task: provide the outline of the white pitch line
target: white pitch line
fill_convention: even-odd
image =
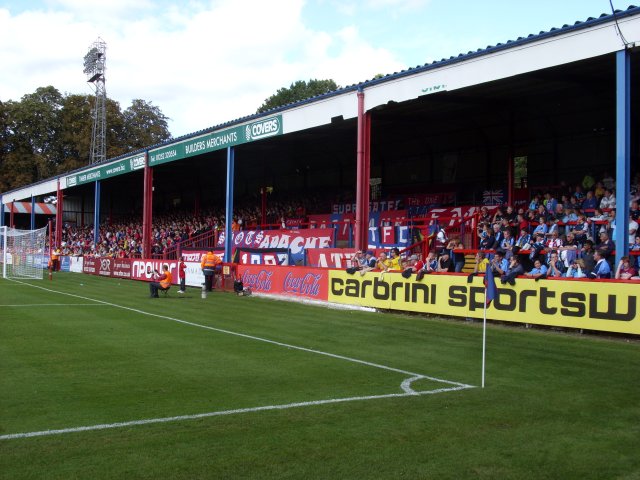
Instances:
[[[92,303],[93,304],[0,304],[0,307],[40,307],[47,306],[45,307],[58,306],[94,306],[98,307],[109,306],[105,305]]]
[[[474,386],[457,386],[427,391],[369,396],[361,396],[303,402],[228,410],[196,414],[121,422],[60,429],[29,432],[1,435],[0,440],[8,440],[65,434],[70,433],[120,428],[143,425],[191,420],[212,417],[275,410],[283,410],[311,406],[357,401],[361,401],[422,395],[428,395],[463,390]]]
[[[414,377],[424,378],[432,381],[469,388],[474,386],[458,382],[451,381],[375,363],[336,354],[280,342],[255,336],[200,324],[167,316],[144,311],[139,309],[132,308],[70,293],[58,291],[35,285],[31,285],[25,283],[25,285],[51,292],[100,303],[106,305],[135,312],[140,314],[168,320],[178,323],[249,339],[297,350],[317,354],[368,366],[404,374]],[[11,280],[16,282],[23,283],[16,280]]]

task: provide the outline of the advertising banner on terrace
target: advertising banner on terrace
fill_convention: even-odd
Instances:
[[[487,310],[487,318],[494,320],[633,334],[640,335],[640,314],[637,307],[640,292],[637,284],[630,283],[582,280],[548,280],[537,282],[532,279],[517,278],[515,286],[506,286],[497,288],[498,295]],[[386,309],[465,317],[482,318],[484,303],[483,277],[474,277],[472,283],[467,283],[467,275],[431,274],[418,281],[413,277],[406,279],[399,273],[368,272],[364,276],[348,274],[340,270],[329,270],[328,300],[332,302]]]
[[[300,267],[293,268],[276,266],[270,266],[238,265],[238,276],[242,281],[245,288],[249,288],[254,292],[277,295],[282,295],[327,301],[327,283],[329,270]]]
[[[304,250],[307,248],[324,248],[333,247],[335,242],[335,233],[333,229],[321,229],[280,230],[252,230],[233,232],[232,246],[235,248],[240,248],[263,249],[267,248],[290,249],[292,263],[300,265],[304,262]],[[224,247],[225,233],[221,233],[218,242],[218,247]]]
[[[326,268],[346,268],[352,266],[352,260],[355,254],[355,249],[331,248],[326,248],[322,249],[307,249],[306,252],[307,257],[306,261],[306,265],[311,267]]]
[[[278,135],[282,135],[283,131],[282,115],[276,115],[271,117],[261,119],[251,123],[232,127],[176,142],[164,147],[150,150],[149,155],[149,165],[153,166],[219,150],[241,144],[251,142]]]
[[[145,167],[145,157],[143,153],[138,155],[129,157],[97,167],[72,175],[66,177],[66,186],[67,188],[83,184],[94,182],[98,180],[103,180],[131,172]]]

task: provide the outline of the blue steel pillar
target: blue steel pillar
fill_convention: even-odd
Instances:
[[[30,228],[31,230],[35,230],[35,198],[32,194],[31,199],[31,207],[30,224]]]
[[[630,97],[630,53],[626,50],[616,52],[616,207],[616,215],[615,219],[616,225],[614,240],[616,247],[616,267],[622,257],[628,255],[629,251],[628,235],[630,190],[630,110],[631,106]]]
[[[93,221],[94,229],[94,243],[96,246],[96,250],[99,240],[100,215],[100,181],[96,181],[95,184],[94,210],[94,223]]]
[[[234,162],[235,152],[234,147],[227,147],[227,170],[226,193],[225,231],[225,237],[224,246],[225,250],[224,257],[224,262],[228,263],[232,261],[232,232],[233,210],[234,186]]]

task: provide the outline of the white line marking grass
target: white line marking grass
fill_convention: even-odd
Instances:
[[[138,420],[76,427],[60,429],[0,435],[0,440],[6,440],[64,434],[88,431],[110,429],[141,425],[182,421],[219,416],[274,410],[279,410],[338,403],[424,395],[429,395],[475,388],[475,386],[429,376],[375,363],[322,351],[293,345],[237,332],[213,327],[120,305],[74,294],[54,290],[14,280],[10,280],[18,283],[47,291],[94,302],[102,306],[109,306],[122,309],[195,327],[289,348],[330,357],[398,373],[409,375],[399,386],[405,393],[365,396],[361,396],[303,402],[210,412],[198,414]],[[413,382],[422,379],[448,384],[452,386],[433,390],[415,391],[410,387]]]
[[[13,308],[22,307],[30,307],[28,308],[37,307],[44,307],[63,306],[67,307],[72,306],[84,306],[103,307],[109,305],[105,305],[93,303],[85,303],[87,304],[75,303],[66,304],[60,303],[54,304],[0,304],[0,307],[15,307]]]

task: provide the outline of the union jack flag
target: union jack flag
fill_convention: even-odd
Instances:
[[[504,192],[501,188],[496,190],[487,190],[483,191],[483,205],[491,206],[494,205],[500,205],[504,203]]]

